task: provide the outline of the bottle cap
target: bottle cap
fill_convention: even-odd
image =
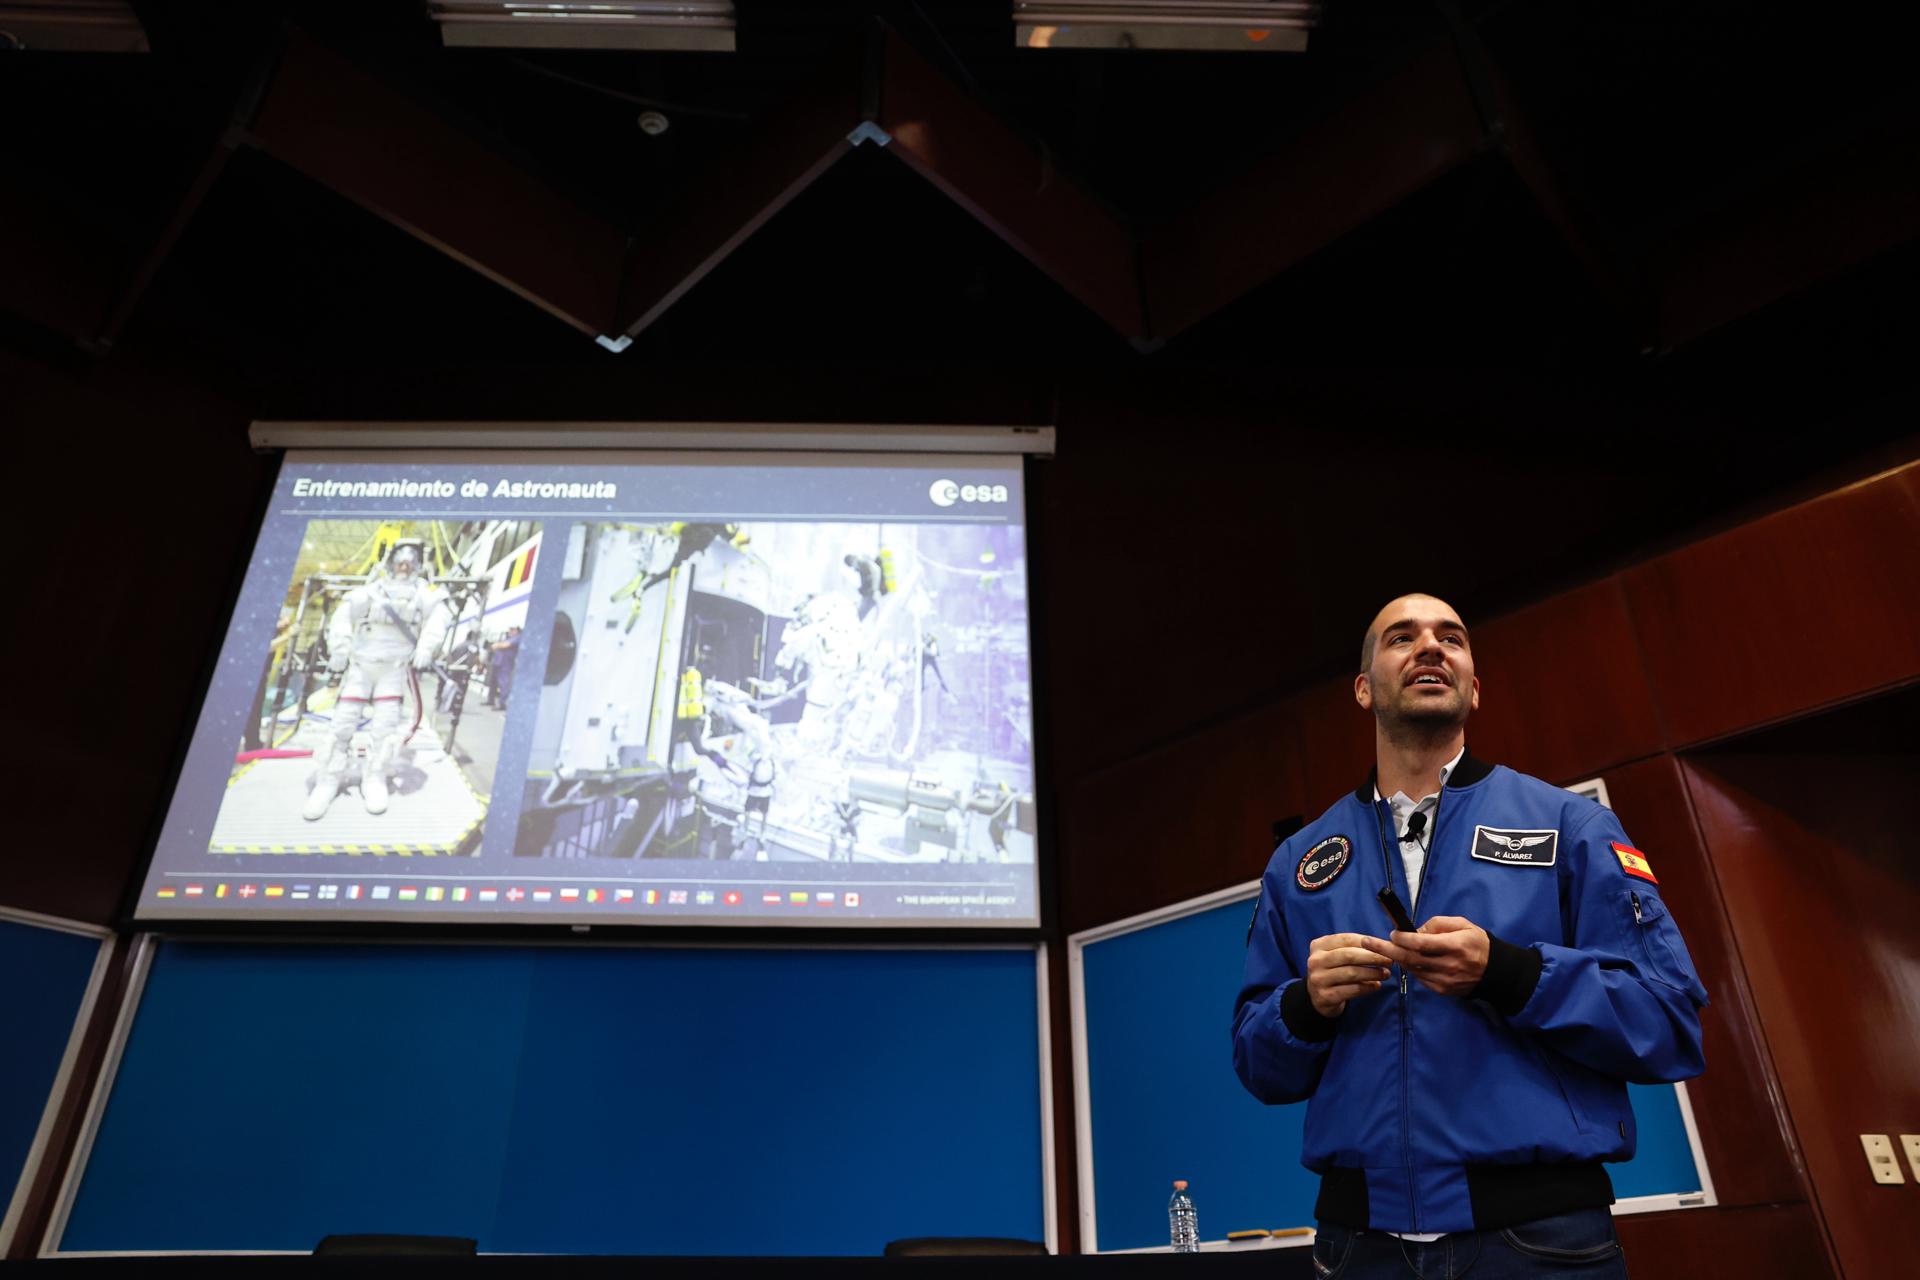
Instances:
[[[1178,1191],[1183,1191],[1187,1189],[1189,1183],[1184,1179],[1178,1179],[1173,1182],[1174,1189]]]

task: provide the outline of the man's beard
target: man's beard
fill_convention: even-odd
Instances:
[[[1443,703],[1413,703],[1402,689],[1400,698],[1384,703],[1376,700],[1376,718],[1389,741],[1409,745],[1422,745],[1446,741],[1463,726],[1467,717],[1468,705],[1458,687],[1454,685],[1451,697]]]

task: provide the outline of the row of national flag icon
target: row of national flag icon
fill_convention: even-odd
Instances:
[[[739,890],[572,887],[552,888],[387,885],[280,883],[229,883],[167,885],[157,889],[156,896],[163,900],[211,898],[215,899],[320,900],[478,903],[591,905],[745,906],[753,895]],[[758,890],[758,906],[805,906],[859,908],[862,899],[859,891]]]

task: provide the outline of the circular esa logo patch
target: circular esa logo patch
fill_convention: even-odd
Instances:
[[[1321,889],[1331,882],[1349,865],[1352,855],[1352,841],[1344,835],[1334,835],[1316,844],[1302,857],[1296,872],[1296,881],[1302,889],[1310,891]]]
[[[951,479],[938,479],[930,486],[929,497],[937,506],[944,507],[953,505],[960,497],[959,486]]]

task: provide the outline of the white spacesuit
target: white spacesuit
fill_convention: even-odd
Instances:
[[[409,666],[423,669],[431,663],[449,623],[441,592],[426,579],[424,545],[404,540],[395,543],[381,569],[368,582],[348,592],[328,622],[329,668],[345,672],[334,714],[332,738],[318,761],[318,772],[302,812],[307,820],[321,819],[338,793],[353,757],[353,739],[368,703],[372,703],[367,755],[359,786],[367,812],[381,814],[388,807],[388,774],[401,741],[400,724]]]
[[[754,756],[769,755],[774,751],[770,722],[755,710],[755,703],[745,691],[730,683],[715,679],[706,679],[703,687],[709,710],[723,723],[750,739]]]
[[[804,748],[812,753],[828,751],[854,691],[852,687],[868,638],[861,624],[856,601],[843,594],[829,593],[811,597],[800,605],[793,623],[784,631],[782,647],[776,659],[776,667],[789,668],[804,662],[809,670],[804,709],[799,722],[798,737]]]
[[[769,856],[766,847],[766,836],[770,807],[775,794],[776,768],[773,758],[768,755],[757,755],[752,759],[751,771],[745,791],[740,823],[741,834],[750,836],[756,841],[755,860],[768,862]],[[753,832],[747,831],[750,825],[757,827]]]

